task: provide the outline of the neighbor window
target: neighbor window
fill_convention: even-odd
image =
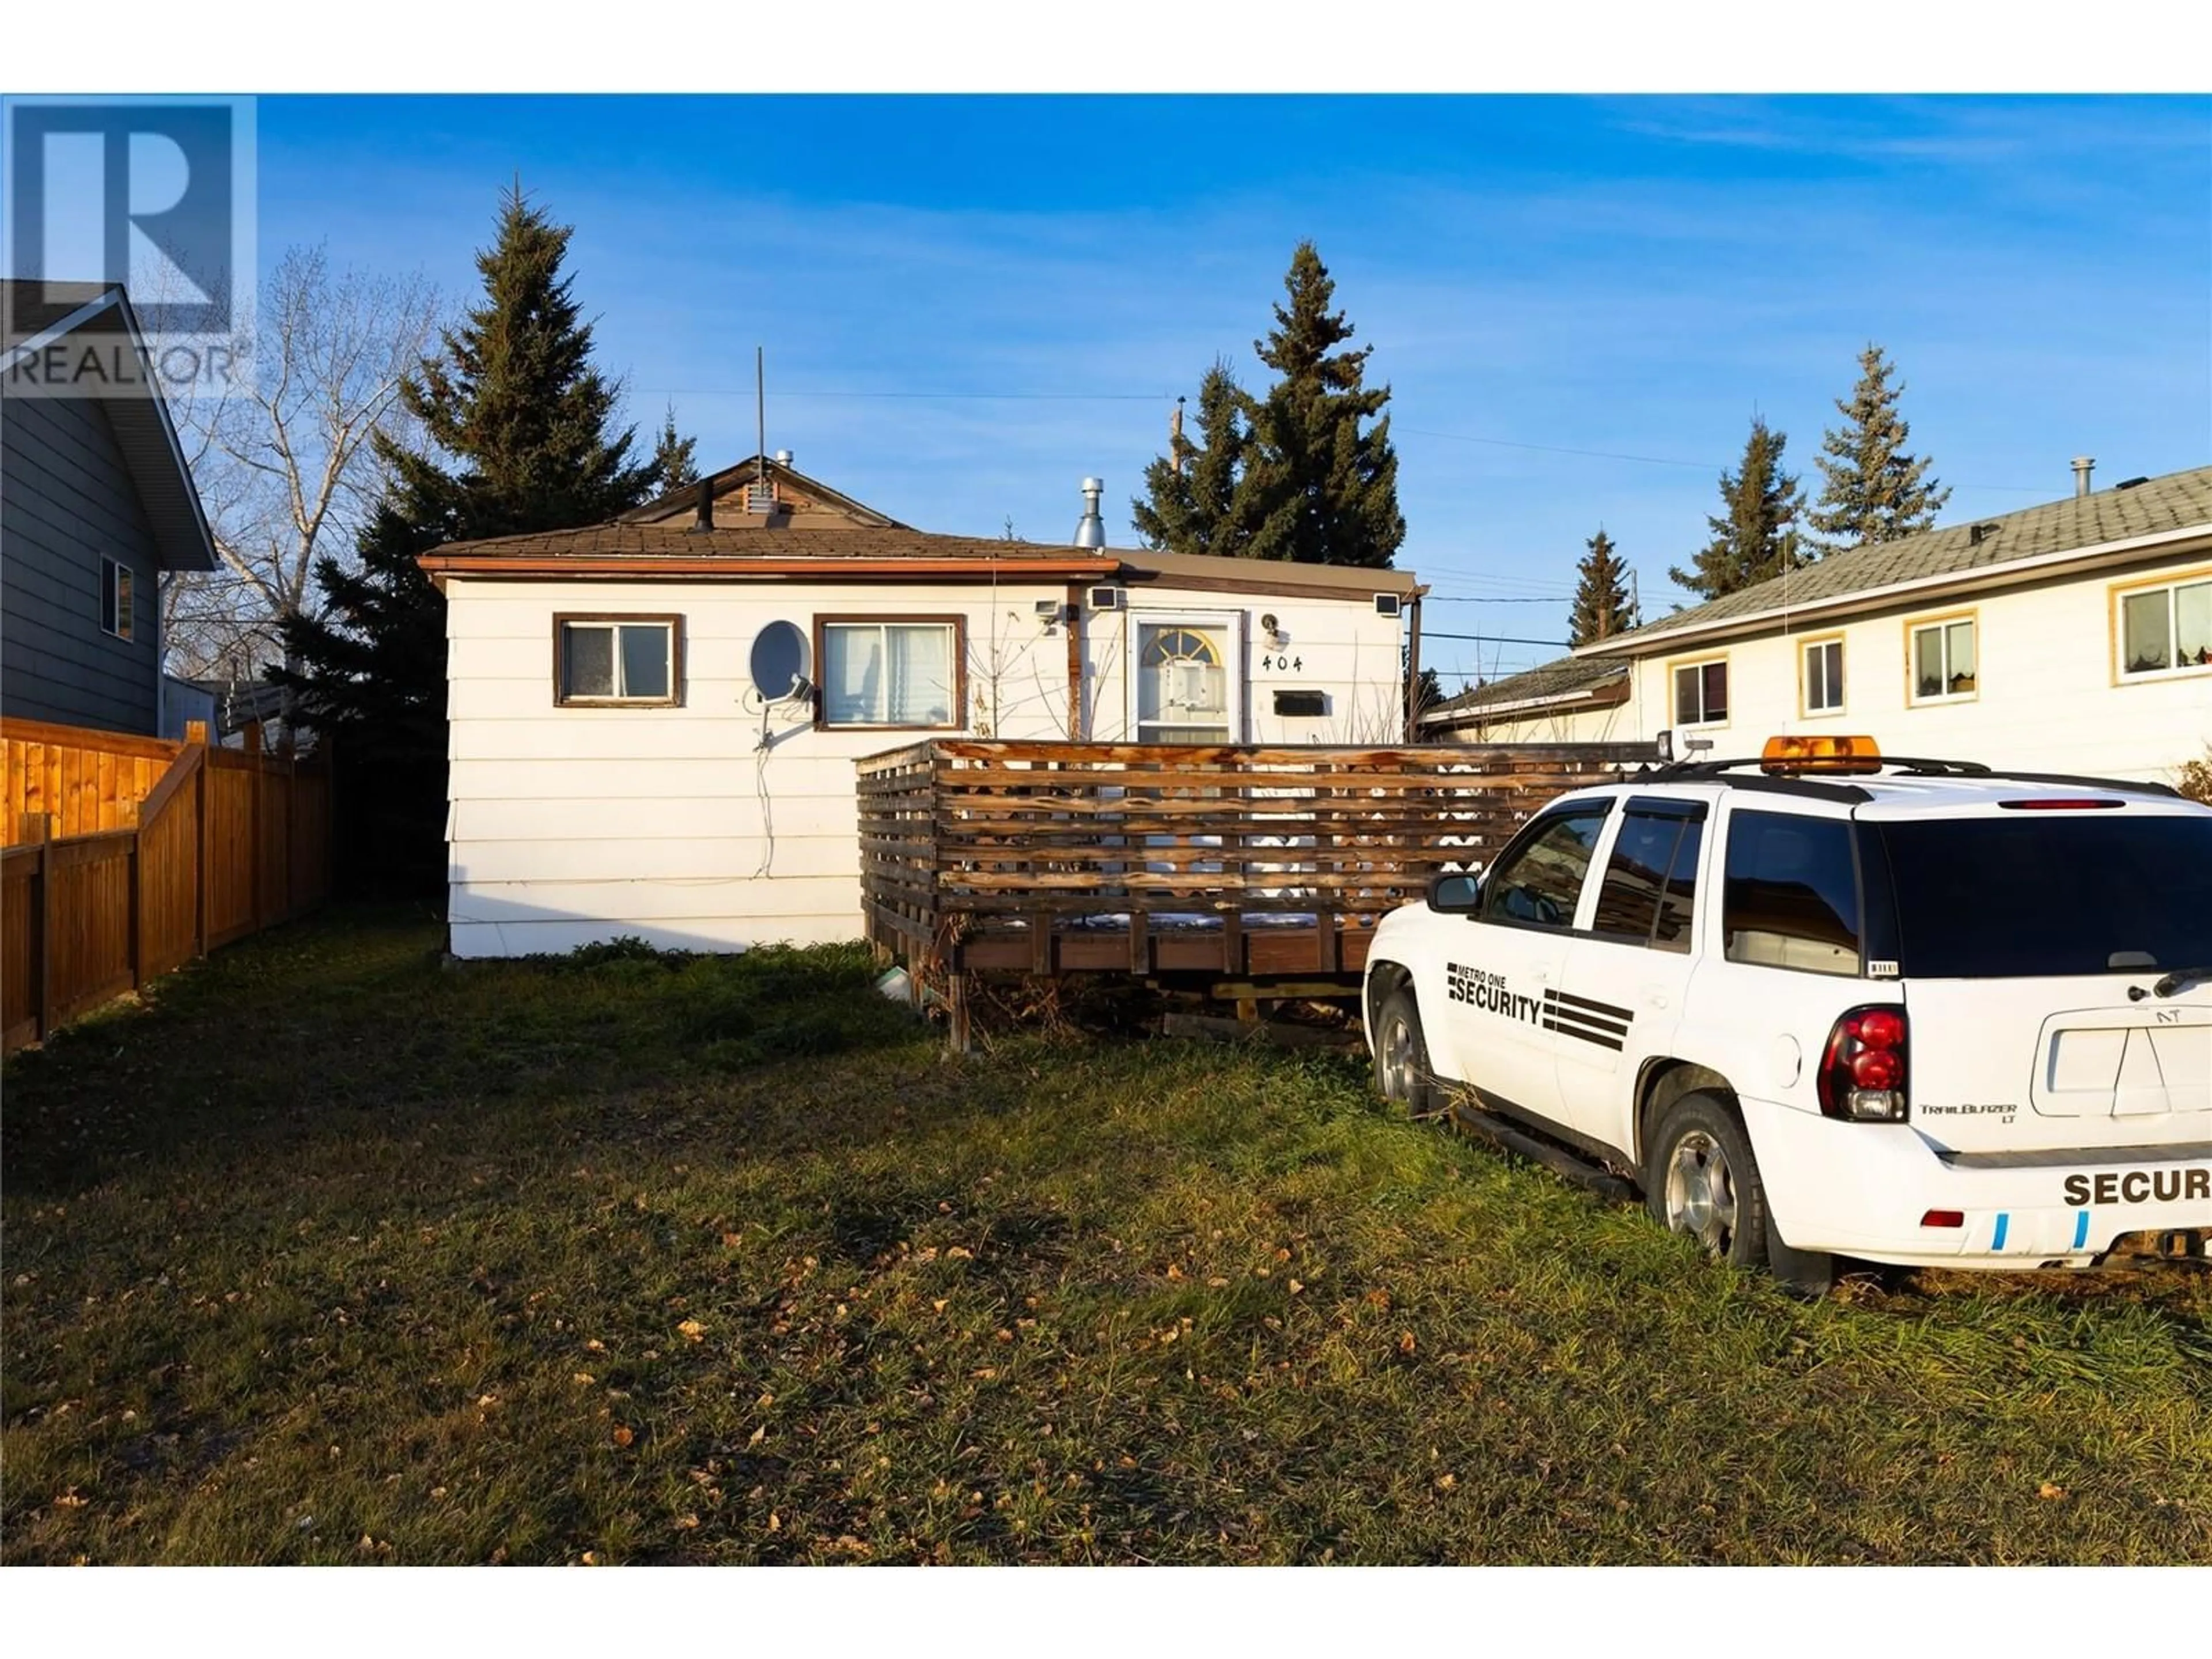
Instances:
[[[1728,719],[1728,672],[1725,659],[1678,666],[1674,669],[1675,725],[1685,726],[1722,723]]]
[[[1808,643],[1802,649],[1803,678],[1803,711],[1808,714],[1839,712],[1844,707],[1843,642],[1839,639]]]
[[[101,559],[101,628],[104,632],[126,641],[133,638],[133,599],[134,573],[131,568],[111,559]]]
[[[860,619],[819,618],[817,625],[823,683],[819,719],[823,726],[876,726],[956,730],[962,723],[963,629],[957,618]]]
[[[563,616],[556,617],[556,702],[562,706],[620,705],[669,706],[678,702],[680,681],[680,618],[673,617]]]
[[[1910,630],[1913,701],[1921,702],[1973,696],[1978,690],[1978,659],[1976,623],[1972,618],[1954,618],[1912,627]]]
[[[2120,600],[2120,673],[2125,678],[2212,665],[2212,574],[2124,594]]]

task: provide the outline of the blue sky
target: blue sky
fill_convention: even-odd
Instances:
[[[791,447],[800,467],[921,528],[1060,541],[1073,533],[1085,473],[1103,474],[1115,540],[1133,544],[1127,503],[1164,441],[1169,409],[1218,355],[1264,384],[1252,353],[1296,240],[1315,238],[1392,403],[1408,538],[1399,560],[1436,586],[1428,628],[1486,637],[1430,644],[1447,677],[1528,666],[1562,638],[1575,558],[1601,522],[1638,574],[1648,613],[1678,600],[1664,573],[1692,555],[1754,410],[1790,434],[1790,460],[1806,475],[1864,341],[1879,339],[1902,367],[1914,440],[1956,489],[1946,517],[1984,516],[2068,493],[2071,456],[2094,454],[2100,483],[2212,461],[2212,99],[886,96],[810,98],[265,98],[259,102],[259,230],[268,261],[293,242],[325,242],[335,263],[424,270],[459,301],[510,178],[572,225],[575,287],[642,428],[670,402],[708,465],[753,453],[752,349],[767,349],[769,447]]]

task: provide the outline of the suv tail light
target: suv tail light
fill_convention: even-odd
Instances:
[[[1832,1028],[1816,1081],[1821,1112],[1829,1117],[1857,1121],[1901,1121],[1906,1117],[1907,1031],[1905,1009],[1893,1004],[1853,1008],[1838,1018]]]

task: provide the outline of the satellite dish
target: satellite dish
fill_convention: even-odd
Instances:
[[[764,701],[773,703],[803,696],[811,689],[809,675],[811,651],[808,638],[793,623],[778,620],[765,626],[757,636],[750,649],[750,667],[752,681]]]

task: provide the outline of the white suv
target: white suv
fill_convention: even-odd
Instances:
[[[2203,1257],[2212,1230],[2212,811],[2158,786],[1993,772],[1968,763],[1879,758],[1863,738],[1771,742],[1761,760],[1686,763],[1550,802],[1480,874],[1439,876],[1426,899],[1385,918],[1370,947],[1364,1006],[1378,1087],[1416,1111],[1447,1108],[1508,1144],[1566,1168],[1567,1152],[1639,1185],[1655,1217],[1719,1255],[1814,1290],[1832,1280],[1836,1259],[1990,1269],[2090,1267],[2133,1234],[2153,1253]]]

